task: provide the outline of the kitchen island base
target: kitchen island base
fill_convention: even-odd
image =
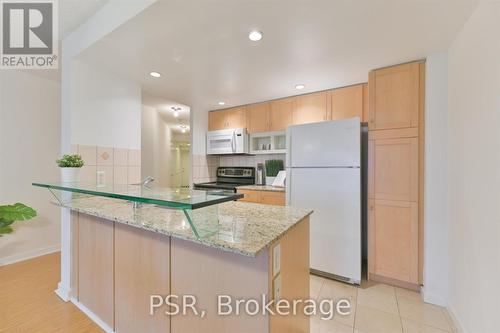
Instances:
[[[72,226],[72,247],[71,288],[72,300],[106,331],[122,333],[130,332],[215,333],[309,333],[309,317],[305,316],[299,307],[297,314],[285,316],[264,314],[250,315],[244,313],[244,306],[240,307],[241,314],[218,316],[217,300],[219,295],[226,295],[232,299],[232,306],[236,307],[235,300],[262,300],[263,296],[267,299],[305,300],[309,298],[309,216],[305,216],[278,239],[253,257],[216,248],[80,212],[73,211],[71,220]],[[183,294],[196,297],[197,316],[188,308],[187,314],[169,315],[164,312],[174,310],[162,303],[167,295],[175,295],[180,297],[171,301],[180,305]]]

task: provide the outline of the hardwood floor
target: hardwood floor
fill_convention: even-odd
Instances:
[[[70,302],[63,302],[54,292],[60,279],[60,253],[55,253],[10,265],[0,267],[0,332],[11,332],[19,333],[28,332],[32,333],[55,332],[76,332],[104,332]]]

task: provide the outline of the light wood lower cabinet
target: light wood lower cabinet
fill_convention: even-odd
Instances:
[[[238,189],[237,192],[243,194],[244,194],[244,198],[238,200],[240,201],[258,203],[264,204],[284,206],[285,204],[285,192],[273,191],[264,191],[252,190]]]
[[[152,317],[149,313],[150,300],[148,295],[160,295],[164,297],[170,293],[170,241],[169,237],[118,223],[115,224],[114,261],[115,319],[115,331],[122,333],[151,332],[170,332],[170,317],[165,315],[162,311],[157,311]]]
[[[309,217],[305,218],[267,249],[254,258],[220,250],[188,241],[169,237],[145,230],[84,214],[72,212],[72,296],[89,311],[117,333],[138,332],[152,332],[183,333],[187,332],[248,333],[262,332],[277,333],[310,333],[309,318],[300,312],[296,315],[282,316],[259,315],[252,316],[243,314],[244,306],[239,315],[219,316],[216,307],[218,294],[231,296],[233,309],[237,299],[260,300],[264,297],[272,301],[274,286],[279,275],[282,299],[309,299]],[[177,294],[180,298],[170,300],[179,305],[183,295],[192,295],[196,297],[196,309],[206,312],[203,318],[194,315],[188,308],[186,315],[166,315],[165,310],[174,310],[165,305],[155,310],[154,315],[150,315],[150,295],[168,296]],[[280,271],[274,271],[273,250],[280,245]]]
[[[114,262],[114,222],[98,218],[83,214],[79,214],[78,227],[78,271],[72,271],[78,274],[78,301],[83,304],[109,326],[113,328],[114,322],[114,272],[113,268]]]
[[[418,203],[414,202],[379,200],[371,199],[369,201],[368,226],[370,230],[369,235],[369,279],[382,277],[412,284],[418,284],[418,260],[419,256],[418,252]]]

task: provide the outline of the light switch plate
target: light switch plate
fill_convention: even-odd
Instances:
[[[281,255],[280,244],[277,244],[273,249],[273,277],[278,275],[280,273],[281,259]]]

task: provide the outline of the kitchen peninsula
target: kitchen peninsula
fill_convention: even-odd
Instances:
[[[309,332],[309,318],[302,314],[286,316],[259,314],[252,316],[244,313],[218,316],[217,299],[218,295],[227,295],[234,299],[261,300],[263,296],[268,300],[309,299],[309,217],[311,210],[238,202],[242,195],[234,193],[150,188],[137,185],[118,185],[101,188],[88,184],[38,184],[34,186],[47,188],[56,195],[59,204],[71,210],[71,301],[108,332],[218,332],[256,333]],[[186,314],[168,315],[164,312],[174,310],[170,307],[160,305],[168,294],[180,297],[169,301],[181,305],[182,295],[196,296],[196,308],[200,313],[196,315],[188,309]],[[150,307],[154,298],[155,308]]]

